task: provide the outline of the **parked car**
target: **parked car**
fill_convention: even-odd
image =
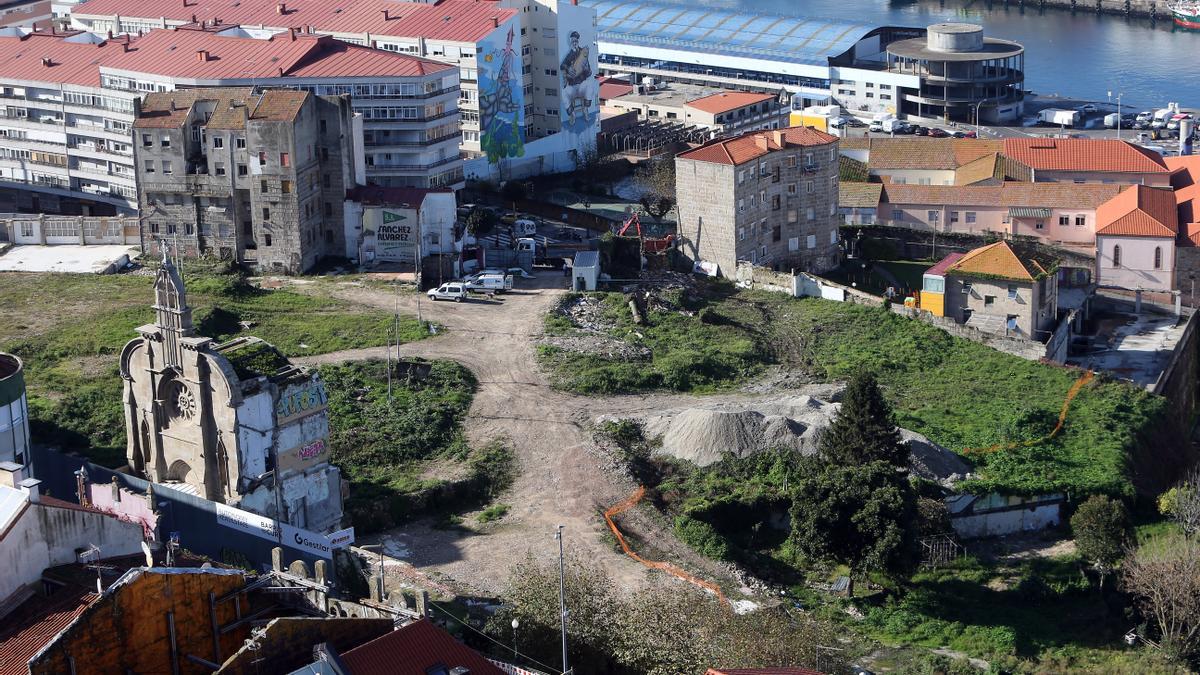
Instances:
[[[918,125],[913,127],[915,135],[920,136],[929,136],[930,132],[928,128]]]
[[[973,130],[969,130],[964,133],[964,137],[967,138],[974,139],[978,138],[978,133]]]
[[[947,138],[950,134],[946,130],[939,128],[930,128],[929,131],[929,136],[935,138]]]
[[[884,130],[883,123],[880,121],[872,121],[868,128],[868,132],[878,133],[882,133]]]
[[[1099,110],[1096,105],[1089,103],[1088,104],[1084,104],[1077,107],[1076,110],[1084,114],[1090,114],[1095,113]]]
[[[861,120],[856,118],[848,118],[847,124],[851,127],[857,128],[861,128],[867,126],[867,124]]]
[[[1152,111],[1142,111],[1136,115],[1135,120],[1138,122],[1149,122],[1153,120],[1154,114]]]
[[[442,300],[452,300],[456,302],[462,302],[467,296],[466,286],[459,282],[449,282],[427,292],[428,297],[433,301]]]
[[[829,127],[831,128],[838,129],[842,128],[848,124],[848,120],[846,118],[838,117],[839,118],[834,118],[829,121]]]
[[[1139,117],[1131,126],[1132,129],[1139,130],[1144,130],[1150,128],[1150,124],[1147,120],[1140,119],[1140,115]]]

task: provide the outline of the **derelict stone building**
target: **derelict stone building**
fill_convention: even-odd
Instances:
[[[338,468],[329,463],[329,430],[325,390],[316,372],[292,365],[272,346],[252,336],[218,344],[195,333],[183,283],[174,266],[165,257],[154,284],[155,323],[138,327],[139,336],[125,345],[120,358],[129,465],[138,476],[214,501],[273,518],[301,528],[321,532],[339,528],[346,489]]]
[[[317,96],[305,91],[243,87],[180,90],[147,94],[133,125],[144,246],[148,250],[163,240],[187,256],[206,254],[237,261],[264,272],[299,274],[313,266],[321,257],[345,255],[343,203],[346,190],[354,185],[354,137],[348,96]]]

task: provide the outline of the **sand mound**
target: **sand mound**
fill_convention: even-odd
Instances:
[[[816,453],[819,434],[829,423],[839,406],[806,395],[741,404],[720,404],[664,411],[644,419],[647,438],[661,438],[661,447],[655,452],[706,466],[721,461],[726,454],[742,458],[772,449],[790,449],[809,455]],[[901,434],[912,450],[910,467],[915,474],[933,480],[943,481],[964,476],[971,469],[964,460],[921,435],[902,429]]]

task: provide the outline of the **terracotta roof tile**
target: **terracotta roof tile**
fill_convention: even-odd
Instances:
[[[776,98],[771,94],[748,92],[721,92],[689,101],[684,105],[708,113],[719,114],[739,109]]]
[[[948,186],[899,184],[889,183],[884,186],[884,201],[894,204],[934,204],[952,206],[975,206],[1059,208],[1073,208],[1094,209],[1114,197],[1122,190],[1124,186],[1102,184],[1034,183],[1006,182],[993,186]]]
[[[1169,171],[1159,155],[1129,142],[1115,139],[1068,139],[1010,138],[1004,140],[1004,154],[1037,170],[1130,173],[1165,173]]]
[[[287,33],[267,39],[225,36],[207,30],[179,29],[175,30],[154,30],[133,41],[128,52],[114,54],[102,63],[105,70],[164,75],[186,80],[218,82],[277,77],[311,78],[320,77],[417,77],[454,68],[450,65],[421,58],[353,45],[324,36],[298,35],[293,40]],[[201,58],[200,52],[206,52],[207,58]]]
[[[713,163],[737,165],[751,161],[781,148],[779,141],[783,140],[788,146],[818,146],[836,143],[838,138],[810,127],[791,127],[779,130],[750,132],[731,139],[718,140],[692,150],[679,154],[677,158]]]
[[[869,170],[866,164],[846,156],[839,156],[839,180],[845,182],[869,182],[870,178],[869,174]]]
[[[1150,237],[1175,237],[1179,230],[1176,199],[1172,190],[1138,185],[1129,188],[1104,204],[1097,211],[1097,235],[1145,236]]]
[[[914,137],[910,138],[870,138],[868,143],[869,153],[868,165],[873,169],[902,169],[953,170],[1002,149],[1000,142],[980,139],[966,139]]]
[[[839,206],[845,208],[877,208],[880,201],[883,185],[878,183],[839,181]]]
[[[19,37],[0,36],[0,70],[8,80],[17,80],[82,85],[100,87],[99,65],[111,56],[122,53],[122,40],[104,41],[97,44],[72,42],[69,38],[76,34],[51,34],[40,32]]]
[[[627,82],[609,77],[602,76],[598,78],[599,86],[599,97],[602,101],[620,97],[635,92],[635,87]]]
[[[495,23],[503,24],[518,13],[518,9],[504,8],[496,2],[478,2],[474,0],[443,0],[437,3],[401,2],[394,0],[344,0],[337,2],[326,0],[190,0],[186,3],[175,0],[88,0],[87,4],[73,8],[75,16],[161,19],[177,22],[210,22],[216,18],[229,25],[263,26],[282,29],[312,27],[319,31],[333,33],[369,33],[373,36],[407,37],[471,43],[479,41],[496,29]]]
[[[1174,190],[1181,232],[1196,245],[1200,245],[1200,240],[1192,240],[1193,233],[1200,233],[1200,156],[1193,155],[1165,158],[1165,163],[1172,172],[1171,183]]]
[[[212,100],[219,101],[208,124],[213,127],[213,120],[218,119],[217,125],[221,124],[220,120],[231,103],[244,103],[255,91],[250,87],[214,87],[198,89],[185,89],[166,92],[154,92],[146,94],[143,98],[139,116],[134,123],[134,128],[177,128],[186,121],[188,113],[197,100]],[[214,128],[232,128],[228,126],[217,126]],[[242,121],[239,112],[238,121]]]
[[[49,597],[35,596],[26,601],[4,619],[5,628],[0,633],[0,675],[24,675],[29,672],[28,661],[72,622],[100,596],[80,587],[67,587],[53,594]]]
[[[947,268],[946,273],[995,277],[1030,282],[1053,271],[1057,268],[1058,261],[1037,252],[1033,248],[1017,245],[1004,240],[972,250]]]
[[[456,640],[447,632],[437,627],[427,619],[422,619],[348,651],[340,657],[351,675],[427,675],[432,667],[440,665],[449,670],[458,667],[466,667],[472,675],[504,675],[502,671],[479,654]]]

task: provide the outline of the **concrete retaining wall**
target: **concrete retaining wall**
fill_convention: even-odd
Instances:
[[[1007,7],[1029,9],[1058,9],[1079,12],[1145,17],[1171,21],[1171,13],[1165,0],[1002,0],[1003,6]]]

